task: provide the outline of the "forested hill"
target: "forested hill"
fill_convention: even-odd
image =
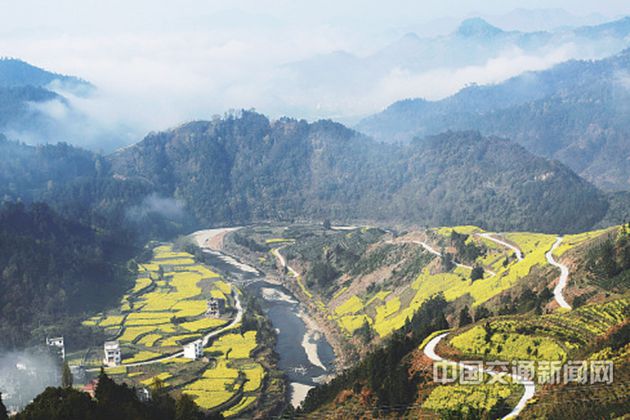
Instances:
[[[126,261],[132,253],[123,239],[61,217],[44,204],[25,206],[21,204],[6,204],[0,208],[0,304],[0,349],[21,347],[34,341],[41,342],[48,335],[62,332],[77,343],[86,339],[80,335],[88,332],[80,329],[80,315],[116,301],[121,292],[127,288],[130,274],[126,267]]]
[[[496,230],[514,229],[559,232],[583,230],[598,222],[607,211],[607,201],[595,188],[561,164],[536,157],[514,143],[496,138],[485,138],[474,132],[448,133],[402,146],[377,143],[341,125],[328,121],[310,123],[285,118],[272,122],[262,115],[252,112],[244,112],[210,122],[193,122],[172,130],[147,136],[142,142],[116,153],[109,158],[113,173],[120,178],[147,181],[161,194],[183,200],[200,223],[206,225],[233,224],[264,220],[289,220],[295,218],[374,219],[432,225],[477,224]]]
[[[415,137],[438,133],[448,129],[461,130],[480,130],[482,134],[503,136],[516,141],[535,154],[562,161],[576,172],[600,187],[609,190],[630,190],[630,180],[627,175],[630,171],[630,118],[628,79],[630,68],[630,49],[617,55],[600,61],[569,61],[545,71],[527,73],[496,85],[469,87],[450,97],[434,102],[418,99],[410,99],[396,102],[382,112],[363,120],[356,128],[382,141],[408,141]]]
[[[177,204],[158,195],[149,183],[140,179],[126,180],[113,177],[108,160],[101,155],[63,143],[52,145],[31,146],[7,140],[0,133],[0,199],[5,202],[45,202],[63,217],[106,231],[125,242],[142,245],[149,239],[166,239],[184,231],[193,229],[196,225]]]

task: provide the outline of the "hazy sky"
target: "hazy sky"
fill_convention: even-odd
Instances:
[[[507,23],[520,29],[547,29],[551,26],[596,23],[630,13],[630,2],[623,0],[580,1],[570,0],[519,1],[505,0],[466,1],[462,0],[421,1],[415,0],[368,1],[364,0],[248,0],[213,1],[191,0],[166,1],[154,0],[0,0],[0,56],[19,57],[33,64],[55,71],[79,76],[99,86],[99,100],[78,103],[106,123],[124,119],[138,124],[140,130],[161,129],[189,119],[206,118],[230,108],[255,108],[273,115],[284,111],[277,103],[272,85],[282,79],[279,70],[284,64],[339,50],[365,56],[410,31],[426,36],[450,32],[465,17],[482,15],[496,25]],[[507,13],[519,8],[559,8],[567,12],[551,11],[548,20],[522,22]],[[376,111],[386,105],[396,93],[392,93],[352,112]],[[308,107],[310,98],[301,98],[300,106]],[[297,105],[291,112],[301,118],[300,109]]]

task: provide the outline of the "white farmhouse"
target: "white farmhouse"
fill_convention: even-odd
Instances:
[[[184,357],[189,359],[196,360],[203,356],[203,351],[202,340],[198,339],[183,346]]]
[[[103,362],[105,366],[117,366],[121,364],[121,353],[119,341],[110,341],[104,343],[104,357]]]
[[[46,343],[49,349],[50,349],[56,353],[61,359],[61,360],[65,360],[65,352],[64,337],[54,337],[52,338],[46,338]]]

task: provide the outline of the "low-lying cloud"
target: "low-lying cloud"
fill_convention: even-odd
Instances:
[[[170,220],[182,220],[185,216],[185,206],[181,201],[171,198],[159,196],[158,194],[152,193],[144,198],[142,202],[138,205],[130,207],[127,211],[126,215],[129,220],[135,222],[141,222],[148,217],[152,215],[156,215],[161,216]]]
[[[58,90],[83,119],[56,103],[42,104],[40,110],[69,128],[58,136],[73,142],[107,150],[139,140],[148,132],[162,130],[193,119],[208,119],[231,109],[254,108],[275,118],[285,115],[305,119],[332,118],[351,124],[365,115],[379,111],[396,100],[411,97],[438,99],[454,93],[469,83],[495,83],[529,70],[540,70],[571,58],[592,58],[614,50],[616,44],[591,46],[573,44],[571,40],[534,52],[506,46],[485,61],[415,70],[393,64],[389,68],[372,71],[362,60],[399,37],[400,33],[393,28],[368,30],[347,16],[323,21],[293,16],[290,10],[283,16],[268,15],[263,12],[249,13],[238,10],[208,13],[199,11],[168,17],[166,26],[140,19],[134,28],[134,20],[111,28],[77,29],[65,31],[43,29],[29,34],[12,33],[0,40],[0,53],[19,57],[52,70],[79,76],[93,83],[98,89],[87,97]],[[344,65],[327,64],[326,57],[336,51],[346,51],[357,60],[359,70],[348,72]],[[326,59],[315,70],[300,72],[286,64],[314,60],[318,57]]]

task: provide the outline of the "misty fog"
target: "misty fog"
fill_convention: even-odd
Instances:
[[[36,349],[19,351],[11,351],[0,354],[0,391],[4,403],[9,411],[17,411],[27,404],[48,386],[58,386],[60,382],[59,363],[49,354],[44,351]]]
[[[7,36],[0,39],[0,51],[3,55],[16,56],[50,70],[78,76],[93,83],[97,89],[88,96],[75,95],[53,86],[67,101],[67,105],[56,102],[36,106],[53,121],[44,134],[25,131],[10,131],[11,137],[31,143],[67,141],[107,152],[139,140],[149,131],[162,130],[193,119],[209,119],[230,109],[254,108],[274,118],[285,116],[310,119],[331,118],[352,125],[366,115],[377,112],[397,100],[412,97],[439,99],[454,93],[471,83],[497,83],[527,70],[541,70],[571,58],[597,58],[621,50],[625,40],[613,37],[594,40],[576,37],[568,31],[571,25],[597,24],[617,17],[625,9],[615,4],[606,9],[608,16],[558,1],[556,6],[570,10],[512,10],[509,3],[480,10],[470,10],[462,6],[454,16],[438,7],[428,8],[404,4],[410,12],[403,16],[392,7],[386,10],[361,8],[353,2],[325,9],[327,17],[310,14],[311,7],[266,8],[251,2],[208,6],[191,0],[187,7],[172,8],[162,5],[155,10],[169,9],[168,19],[162,22],[151,20],[152,14],[115,4],[96,18],[96,10],[82,7],[72,11],[79,20],[69,21],[65,31],[60,32],[46,25],[36,26],[25,32],[12,27],[11,13],[0,20],[7,25]],[[470,51],[465,40],[457,39],[456,31],[464,18],[480,15],[503,30],[553,30],[555,34],[549,42],[534,46],[515,38],[489,45],[489,51]],[[62,2],[48,11],[63,21],[68,7]],[[33,16],[33,23],[43,18],[44,12],[38,9]],[[111,28],[107,21],[119,29],[114,36],[104,34]],[[362,19],[347,19],[354,12],[360,12]],[[9,12],[18,15],[24,11],[18,6]],[[545,25],[541,16],[552,16]],[[126,13],[115,14],[122,7]]]

